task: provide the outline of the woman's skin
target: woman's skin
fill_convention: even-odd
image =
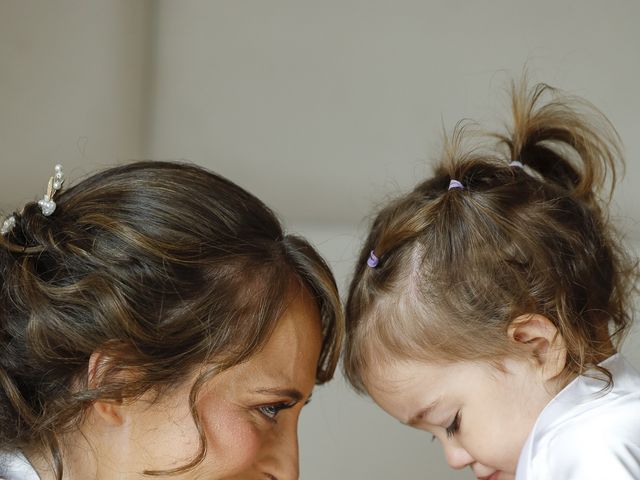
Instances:
[[[316,370],[321,348],[321,321],[317,305],[306,290],[298,288],[264,348],[244,363],[233,367],[212,378],[201,390],[197,407],[208,442],[207,454],[203,462],[188,472],[164,478],[179,480],[205,479],[210,480],[288,480],[297,479],[299,474],[297,424],[301,410],[310,398],[315,384]],[[119,403],[95,402],[80,429],[64,437],[65,480],[122,480],[152,478],[141,473],[146,470],[161,470],[179,467],[189,462],[199,450],[199,437],[188,407],[189,392],[197,371],[193,376],[155,402],[150,402],[151,395],[136,401]],[[54,476],[41,455],[29,455],[42,480],[54,480]],[[91,368],[95,370],[100,361],[99,355],[93,355]]]

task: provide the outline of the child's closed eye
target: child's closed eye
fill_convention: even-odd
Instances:
[[[445,428],[447,438],[451,438],[452,437],[459,431],[460,427],[461,416],[459,411],[458,411],[450,425]],[[432,442],[436,440],[436,436],[432,434],[432,438],[431,440]]]
[[[450,425],[446,428],[446,432],[447,438],[451,438],[452,437],[459,431],[460,425],[460,418],[461,420],[460,412],[458,411]]]

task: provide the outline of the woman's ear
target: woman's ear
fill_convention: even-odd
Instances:
[[[566,365],[566,358],[567,352],[564,340],[554,324],[547,317],[537,314],[526,314],[518,317],[511,322],[508,328],[508,336],[510,341],[515,343],[519,348],[526,349],[529,355],[539,368],[544,380],[551,380],[561,374]]]
[[[123,410],[121,401],[109,400],[98,400],[93,403],[92,408],[99,418],[108,425],[113,426],[119,426],[124,423]],[[113,359],[109,356],[96,350],[90,357],[88,365],[88,384],[89,388],[95,388],[102,384],[109,365]]]

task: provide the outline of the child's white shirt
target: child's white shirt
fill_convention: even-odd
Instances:
[[[621,354],[615,354],[600,364],[611,372],[614,381],[612,389],[603,394],[603,381],[582,375],[573,380],[545,407],[539,416],[521,452],[516,473],[516,480],[625,480],[640,479],[640,375]]]

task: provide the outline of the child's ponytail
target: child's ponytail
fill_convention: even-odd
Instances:
[[[603,188],[606,177],[610,177],[612,189],[616,179],[616,165],[623,156],[619,137],[611,122],[594,106],[582,98],[560,94],[556,89],[545,84],[539,84],[528,93],[526,89],[526,81],[517,85],[512,83],[512,102],[513,125],[507,135],[495,135],[509,147],[511,160],[519,162],[537,172],[546,180],[570,191],[572,195],[592,204],[595,195]],[[551,96],[550,100],[543,104],[545,96]]]

